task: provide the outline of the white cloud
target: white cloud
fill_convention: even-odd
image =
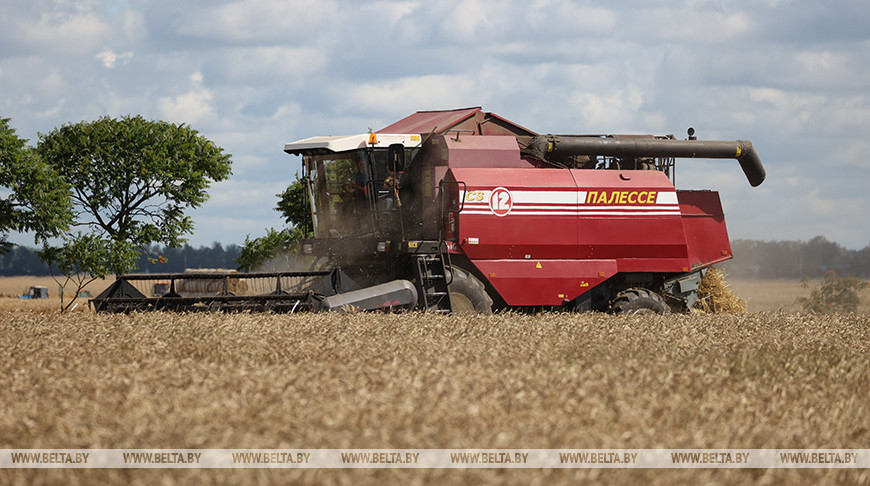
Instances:
[[[572,95],[566,108],[577,115],[579,119],[592,121],[596,126],[610,129],[604,130],[610,132],[631,124],[631,120],[635,118],[643,101],[641,89],[630,85],[624,88],[618,88],[603,94],[596,94],[590,91],[578,92]]]
[[[506,24],[505,16],[509,14],[508,9],[497,9],[482,0],[469,0],[450,5],[440,26],[442,30],[449,38],[453,38],[463,42],[473,42],[481,38],[502,37],[503,33],[499,29]]]
[[[291,172],[281,170],[281,178],[274,178],[268,183],[248,181],[237,177],[214,184],[210,190],[211,197],[204,207],[191,213],[196,225],[196,231],[190,242],[196,246],[208,245],[215,241],[226,243],[242,243],[247,235],[254,237],[261,236],[268,227],[280,228],[284,225],[279,213],[273,209],[277,201],[276,195],[285,189],[290,182]]]
[[[328,52],[314,48],[302,48],[282,46],[266,46],[262,47],[231,48],[224,51],[224,62],[218,67],[228,82],[241,84],[245,86],[266,86],[280,83],[288,89],[301,87],[313,75],[323,71],[327,65],[329,56]]]
[[[807,198],[809,202],[809,205],[814,214],[825,217],[830,216],[840,206],[834,198],[820,196],[820,189],[816,188],[807,193]]]
[[[52,106],[49,109],[36,113],[37,118],[47,119],[54,118],[59,114],[66,104],[66,99],[61,98]]]
[[[474,98],[474,83],[469,77],[456,75],[432,75],[376,82],[371,82],[340,86],[334,94],[340,99],[342,105],[351,106],[355,111],[364,110],[371,113],[373,117],[386,113],[410,113],[422,109],[441,109],[445,107],[457,107]]]
[[[273,180],[266,184],[246,180],[238,178],[234,180],[227,180],[216,183],[212,186],[214,190],[209,200],[211,205],[216,209],[244,214],[251,212],[251,207],[264,208],[271,211],[276,202],[275,194],[281,192],[289,185],[290,181]],[[244,201],[244,205],[239,204]]]
[[[164,96],[159,98],[157,102],[158,110],[161,118],[179,123],[192,124],[216,119],[216,110],[213,103],[214,91],[203,86],[204,76],[201,71],[195,71],[187,76],[193,88],[183,93],[173,96]]]
[[[619,16],[612,8],[583,6],[571,1],[563,0],[539,0],[526,7],[523,3],[515,4],[516,9],[511,13],[518,18],[526,20],[537,31],[550,33],[556,37],[566,36],[581,37],[593,35],[606,35],[619,27]]]
[[[127,42],[134,43],[142,40],[147,37],[148,33],[145,19],[142,13],[138,11],[127,9],[123,15],[123,25],[122,29],[123,35]]]
[[[184,34],[207,39],[217,39],[223,43],[280,42],[289,39],[304,39],[313,36],[315,40],[323,35],[334,36],[335,32],[328,30],[336,25],[336,20],[341,17],[338,5],[334,1],[311,0],[299,0],[291,2],[280,0],[249,0],[225,3],[214,7],[211,2],[203,2],[197,9],[190,11],[180,24],[177,30]]]
[[[70,55],[78,55],[90,53],[112,35],[112,28],[107,22],[94,12],[86,11],[71,11],[59,7],[41,14],[38,19],[26,19],[14,28],[11,33],[20,37],[22,44],[39,51]]]
[[[425,4],[425,2],[417,1],[375,1],[362,6],[363,9],[369,9],[375,12],[375,14],[384,18],[390,25],[395,25],[408,18],[419,8]]]
[[[188,124],[192,124],[215,115],[215,110],[211,103],[213,96],[212,92],[207,89],[196,89],[180,95],[160,98],[158,102],[158,107],[161,117],[165,119]]]
[[[104,67],[110,69],[114,68],[116,63],[119,61],[126,63],[133,56],[133,52],[126,52],[121,54],[117,54],[108,48],[104,48],[100,53],[95,56],[98,59],[103,63]]]

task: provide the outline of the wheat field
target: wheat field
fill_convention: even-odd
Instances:
[[[815,316],[781,312],[699,316],[681,315],[619,317],[597,314],[442,316],[421,314],[285,315],[166,314],[96,315],[84,309],[61,315],[49,304],[2,299],[0,305],[0,448],[768,448],[868,448],[870,436],[870,315]],[[870,483],[866,470],[581,470],[430,469],[426,470],[43,470],[0,470],[0,484],[93,484],[97,483],[332,484],[575,484],[579,482],[622,484]]]

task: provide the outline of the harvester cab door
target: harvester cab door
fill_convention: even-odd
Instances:
[[[402,203],[399,191],[402,184],[403,173],[405,165],[405,147],[401,144],[392,144],[385,150],[381,148],[368,150],[367,157],[369,164],[371,177],[368,190],[369,200],[369,208],[371,212],[373,225],[373,232],[382,235],[400,236],[402,230],[400,214]]]
[[[365,164],[364,150],[335,154],[310,156],[306,157],[306,165],[308,169],[314,231],[317,238],[356,236],[365,233],[370,219],[366,197],[366,191],[369,181],[368,171]]]

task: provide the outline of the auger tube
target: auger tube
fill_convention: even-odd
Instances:
[[[754,187],[760,185],[766,177],[765,170],[759,157],[751,142],[743,140],[731,141],[708,141],[641,138],[610,138],[587,136],[543,135],[534,138],[524,151],[529,155],[545,161],[548,154],[627,157],[667,157],[684,158],[737,159],[750,184]]]

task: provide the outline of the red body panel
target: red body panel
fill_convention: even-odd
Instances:
[[[502,168],[519,168],[530,167],[529,163],[521,159],[520,153],[516,141],[513,137],[494,136],[488,137],[466,136],[457,140],[451,137],[432,137],[432,146],[438,146],[442,151],[446,149],[446,163],[451,167],[486,167],[491,168],[496,165]]]
[[[578,189],[586,196],[578,207],[578,217],[580,221],[580,233],[579,242],[581,258],[617,258],[620,272],[679,272],[688,266],[686,243],[675,189],[665,174],[657,171],[621,171],[573,170]]]
[[[545,260],[514,259],[510,260],[473,260],[476,266],[509,304],[516,306],[552,306],[561,305],[566,301],[574,298],[599,284],[617,273],[617,266],[615,260]]]
[[[461,248],[470,259],[578,259],[578,220],[576,216],[577,189],[570,172],[566,170],[514,169],[450,169],[455,179],[467,183],[467,190],[459,195],[464,201],[464,209],[459,213],[458,237]],[[510,200],[498,201],[498,194],[493,194],[499,187],[510,191]],[[498,216],[491,207],[491,202],[495,205],[496,211],[503,211],[496,204],[509,205],[510,209],[505,216]],[[545,231],[541,226],[542,222],[548,226]]]
[[[707,266],[727,260],[732,258],[732,251],[727,233],[724,216],[719,197],[717,192],[709,191],[679,191],[678,195],[688,247],[689,258],[693,268]]]
[[[510,306],[557,305],[580,295],[618,273],[651,272],[661,274],[678,274],[730,258],[730,248],[717,192],[704,191],[676,191],[666,175],[657,171],[623,171],[503,168],[498,169],[451,168],[446,178],[465,183],[465,190],[461,195],[465,205],[457,218],[458,246]]]

